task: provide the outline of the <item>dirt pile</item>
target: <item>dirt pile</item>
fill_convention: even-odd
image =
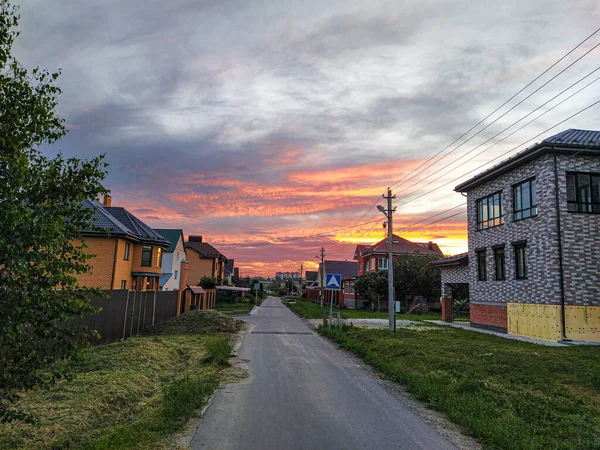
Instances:
[[[204,334],[227,333],[232,333],[237,331],[236,320],[224,314],[214,310],[198,311],[197,310],[184,313],[166,322],[157,325],[148,330],[147,334],[158,335],[183,334]]]

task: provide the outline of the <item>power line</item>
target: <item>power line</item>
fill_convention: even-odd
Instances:
[[[459,180],[465,176],[484,167],[490,163],[495,161],[522,147],[526,144],[560,125],[585,111],[600,103],[600,99],[568,117],[567,118],[548,128],[535,136],[505,152],[496,157],[448,182],[421,195],[404,202],[400,201],[397,205],[405,205],[425,196]]]
[[[445,169],[456,163],[482,146],[492,140],[546,105],[551,101],[558,97],[578,83],[600,69],[599,67],[588,74],[549,100],[515,122],[503,130],[446,165]],[[486,148],[469,159],[470,161],[482,153],[492,148],[531,124],[570,99],[593,84],[600,80],[600,77],[598,77],[572,94],[551,107],[535,118],[516,130]],[[406,190],[411,188],[434,176],[440,176],[439,172],[436,172],[428,175],[417,182],[409,186]],[[405,195],[404,198],[405,198],[424,188],[422,187]],[[442,176],[450,172],[445,172]]]

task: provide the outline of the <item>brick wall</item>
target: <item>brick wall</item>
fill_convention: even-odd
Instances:
[[[132,242],[129,243],[130,247],[129,259],[125,261],[124,256],[125,248],[127,241],[123,239],[118,239],[114,278],[112,289],[120,289],[122,280],[126,280],[126,289],[133,289],[133,280],[131,275],[134,255],[133,248],[135,244]]]
[[[458,265],[456,266],[444,266],[439,268],[441,275],[441,289],[442,297],[447,298],[451,298],[451,293],[449,287],[446,285],[450,284],[469,283],[470,280],[469,275],[469,265]]]
[[[142,257],[142,253],[143,245],[139,244],[133,245],[131,250],[132,266],[132,272],[143,272],[154,273],[160,275],[162,274],[162,269],[158,262],[158,246],[152,245],[151,266],[141,266]]]
[[[507,332],[508,321],[507,316],[507,309],[506,305],[495,303],[490,304],[476,303],[470,302],[470,322],[472,327],[488,329],[503,332]]]
[[[102,237],[87,237],[84,242],[89,247],[85,250],[87,254],[94,254],[98,256],[94,257],[89,262],[93,269],[88,273],[77,275],[77,278],[81,286],[90,287],[97,287],[108,290],[112,288],[111,283],[113,272],[114,257],[116,240],[114,238]]]
[[[214,264],[214,259],[202,258],[196,250],[189,248],[186,249],[187,255],[186,259],[188,262],[188,284],[193,286],[197,285],[200,279],[204,276],[216,277],[215,265]]]

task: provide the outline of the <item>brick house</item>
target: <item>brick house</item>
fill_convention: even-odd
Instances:
[[[93,269],[88,273],[77,275],[79,283],[83,286],[98,287],[103,289],[152,290],[159,290],[159,280],[162,274],[162,255],[165,249],[170,246],[170,242],[124,208],[111,206],[111,197],[106,195],[102,204],[94,200],[86,200],[82,206],[94,210],[92,220],[97,230],[81,230],[80,232],[87,246],[86,252],[97,255],[89,262]]]
[[[185,242],[185,248],[187,253],[188,271],[188,281],[192,284],[198,284],[200,279],[205,276],[213,277],[217,279],[217,285],[223,285],[225,278],[225,265],[227,258],[211,245],[207,242],[203,242],[203,236],[198,236],[190,235],[187,242]]]
[[[571,129],[545,139],[456,187],[455,191],[467,194],[468,220],[468,273],[471,326],[490,329],[516,335],[555,341],[564,339],[575,340],[600,341],[600,132]]]
[[[354,255],[354,260],[357,260],[357,275],[361,276],[368,272],[380,270],[387,270],[388,264],[387,237],[372,245],[357,245]],[[417,252],[424,254],[436,254],[444,256],[438,245],[432,242],[424,243],[414,243],[398,236],[393,234],[393,255],[398,256],[404,254],[411,254]]]
[[[356,303],[356,295],[353,288],[353,284],[357,274],[357,264],[353,261],[324,260],[324,268],[320,263],[316,278],[316,285],[311,289],[312,295],[311,299],[319,301],[320,289],[321,283],[325,283],[321,276],[328,274],[340,274],[342,282],[340,291],[324,290],[325,301],[328,305],[332,297],[335,306],[341,307],[346,306],[346,297],[348,300],[348,307],[353,308]]]

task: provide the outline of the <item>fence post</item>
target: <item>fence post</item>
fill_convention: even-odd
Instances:
[[[125,312],[124,314],[123,333],[123,338],[121,339],[125,340],[126,330],[127,313],[129,297],[130,291],[127,291],[126,304]]]
[[[337,314],[337,320],[338,328],[341,332],[342,328],[341,314],[339,311],[335,314]]]
[[[133,303],[132,308],[131,316],[130,331],[130,337],[132,336],[133,326],[134,316],[135,310],[136,292],[138,291],[134,291]]]
[[[154,294],[153,307],[152,322],[152,326],[154,326],[155,322],[155,316],[156,302],[157,292],[155,289]]]
[[[327,313],[324,309],[323,311],[323,325],[324,327],[327,326]]]
[[[138,314],[138,318],[137,331],[136,335],[139,335],[141,319],[142,306],[141,308],[142,300],[142,294],[140,297],[140,302]],[[147,300],[147,293],[146,291],[145,299]]]

